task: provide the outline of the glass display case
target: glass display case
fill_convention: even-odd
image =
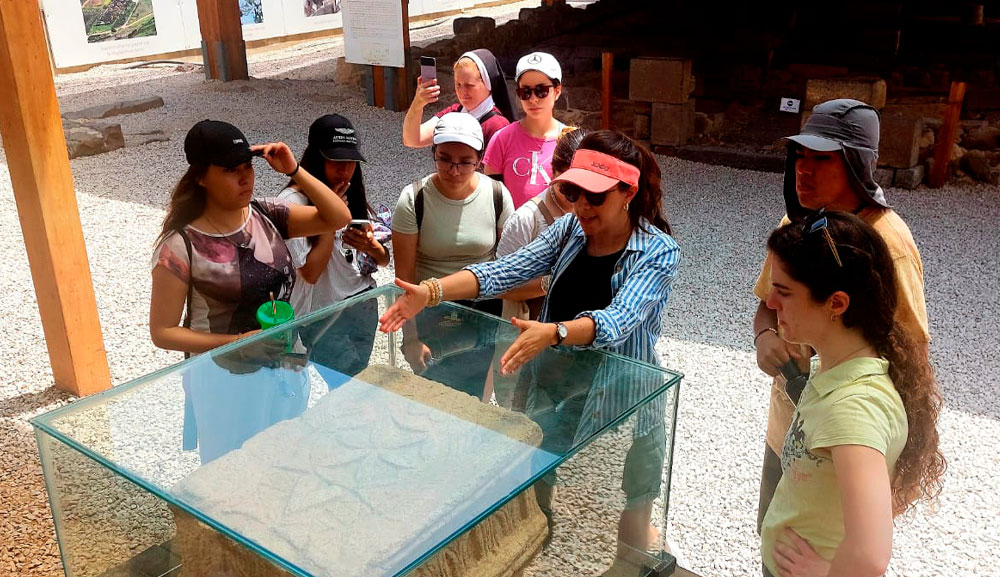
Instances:
[[[604,352],[572,347],[548,348],[514,375],[500,375],[498,361],[519,332],[506,321],[449,302],[423,312],[397,333],[378,333],[377,318],[401,292],[389,285],[77,402],[33,419],[65,571],[69,577],[255,576],[350,577],[489,577],[586,575],[624,577],[672,574],[674,563],[664,543],[680,374]]]

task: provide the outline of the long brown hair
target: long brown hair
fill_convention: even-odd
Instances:
[[[905,332],[895,319],[898,294],[893,260],[883,239],[871,226],[855,215],[839,212],[825,213],[828,231],[834,242],[842,264],[838,264],[824,234],[806,232],[801,223],[792,223],[773,232],[768,239],[768,247],[793,279],[807,286],[814,301],[822,303],[837,290],[849,294],[850,304],[842,317],[845,328],[858,327],[866,341],[883,357],[889,361],[889,374],[905,408],[908,424],[908,436],[891,477],[893,515],[903,514],[918,500],[935,498],[939,493],[947,462],[939,449],[939,437],[936,424],[943,403],[929,360],[911,336]]]
[[[208,165],[191,165],[174,188],[171,194],[169,205],[159,234],[156,241],[155,246],[160,246],[172,232],[181,230],[201,215],[205,208],[207,191],[199,182],[204,176],[208,169]]]
[[[629,204],[629,215],[633,227],[639,227],[643,217],[652,225],[668,234],[673,234],[662,205],[663,196],[660,167],[651,152],[626,135],[616,131],[602,130],[588,133],[579,144],[579,149],[593,150],[613,156],[640,169],[638,191]]]

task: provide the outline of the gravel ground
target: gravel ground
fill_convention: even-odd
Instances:
[[[160,94],[166,107],[120,119],[125,133],[163,129],[172,140],[71,162],[112,376],[116,385],[177,361],[181,356],[153,348],[146,327],[149,293],[148,259],[171,187],[183,171],[182,137],[193,122],[208,117],[226,119],[240,126],[254,142],[282,138],[300,153],[310,120],[329,111],[345,114],[361,129],[369,162],[365,169],[373,204],[393,205],[401,187],[433,169],[428,152],[403,149],[398,136],[403,114],[366,108],[357,92],[335,86],[332,57],[342,54],[341,39],[331,38],[251,55],[251,82],[205,83],[202,73],[161,68],[130,70],[110,65],[56,79],[62,108],[68,111],[115,100]],[[667,207],[685,256],[658,347],[668,367],[684,372],[671,502],[670,533],[694,571],[707,575],[758,575],[759,561],[754,524],[769,382],[755,367],[749,324],[755,304],[751,293],[767,232],[780,218],[780,176],[660,158],[666,178]],[[944,492],[935,507],[924,506],[897,524],[891,576],[1000,575],[1000,492],[996,478],[1000,470],[1000,402],[981,376],[1000,373],[1000,334],[990,327],[1000,315],[997,219],[1000,187],[974,186],[889,191],[890,199],[910,225],[923,255],[934,360],[947,404],[939,425],[949,465]],[[10,287],[0,294],[0,308],[17,331],[8,331],[9,354],[0,361],[0,542],[0,574],[60,575],[60,566],[33,436],[26,419],[67,402],[70,398],[54,389],[5,160],[0,154],[0,272]],[[284,179],[265,168],[258,171],[258,193],[275,195]],[[413,33],[417,43],[449,33],[448,18]],[[475,12],[508,19],[533,1]]]

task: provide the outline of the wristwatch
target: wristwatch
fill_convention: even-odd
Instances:
[[[568,329],[566,325],[559,321],[556,325],[556,332],[557,342],[554,346],[559,346],[568,335]]]

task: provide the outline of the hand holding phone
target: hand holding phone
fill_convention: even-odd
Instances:
[[[436,59],[433,57],[421,56],[420,61],[420,75],[422,84],[426,85],[437,84],[436,67]]]
[[[352,229],[356,229],[362,232],[366,232],[374,230],[370,221],[371,220],[363,219],[353,219],[348,226],[348,227]]]
[[[422,110],[427,105],[438,101],[440,95],[441,89],[437,82],[436,69],[436,60],[431,57],[421,57],[421,73],[412,105]]]

